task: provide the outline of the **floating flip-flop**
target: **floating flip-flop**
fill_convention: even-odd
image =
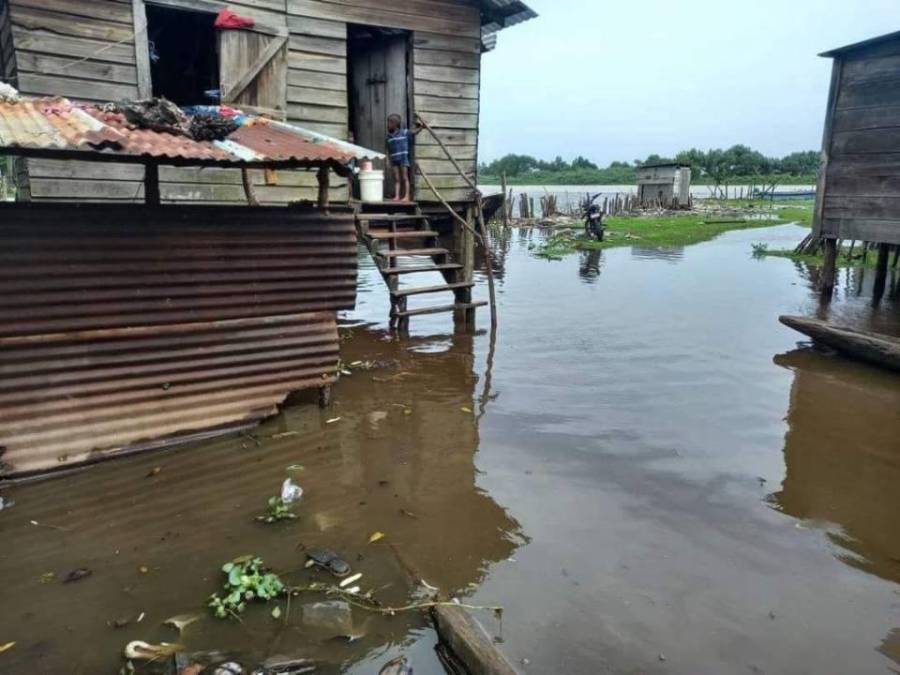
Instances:
[[[306,567],[316,566],[326,570],[338,577],[346,577],[350,572],[350,566],[335,553],[333,551],[322,549],[307,551],[308,562]]]

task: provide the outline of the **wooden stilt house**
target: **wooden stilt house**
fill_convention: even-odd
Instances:
[[[383,150],[387,115],[397,112],[408,122],[417,113],[427,120],[473,180],[476,174],[481,54],[494,46],[498,30],[536,16],[520,0],[340,0],[234,0],[0,0],[0,76],[27,96],[65,96],[71,99],[96,102],[164,96],[182,106],[218,102],[287,121],[368,148]],[[129,202],[142,200],[141,177],[134,166],[28,159],[19,172],[21,197],[37,201],[74,200]],[[244,198],[238,171],[171,167],[161,171],[162,202],[241,202]],[[473,192],[432,138],[422,135],[414,154],[444,198],[455,203],[470,201]],[[258,196],[264,204],[285,203],[313,195],[315,180],[303,173],[279,173],[277,180],[253,171]],[[242,28],[216,30],[213,22],[224,9],[247,19]],[[347,181],[331,180],[332,200],[347,199]],[[419,202],[435,202],[435,196],[419,183],[416,191]]]
[[[821,55],[833,59],[832,77],[824,130],[822,155],[814,220],[814,233],[824,240],[825,262],[822,285],[827,294],[833,289],[838,245],[840,240],[865,242],[878,248],[875,294],[876,298],[883,293],[892,248],[894,252],[893,266],[897,267],[900,256],[900,163],[897,159],[900,144],[900,31],[830,51]]]

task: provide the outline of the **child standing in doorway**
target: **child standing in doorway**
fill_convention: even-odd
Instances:
[[[403,127],[401,115],[393,114],[387,118],[387,151],[389,164],[393,169],[395,189],[394,201],[406,202],[410,200],[411,171],[410,152],[410,146],[411,134],[408,128]]]

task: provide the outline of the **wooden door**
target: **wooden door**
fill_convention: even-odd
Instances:
[[[408,46],[408,34],[396,35],[376,35],[356,40],[350,49],[351,127],[354,131],[356,144],[386,153],[387,117],[393,113],[402,116],[404,126],[409,127]],[[393,174],[388,174],[385,181],[385,196],[394,196]],[[384,162],[375,162],[376,168],[384,168]]]
[[[233,29],[221,30],[219,39],[220,59],[221,100],[223,105],[233,105],[247,111],[283,120],[286,116],[287,102],[287,52],[288,34],[286,29],[257,26],[252,29]]]

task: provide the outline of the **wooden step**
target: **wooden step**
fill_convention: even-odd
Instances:
[[[360,221],[375,222],[403,222],[427,220],[427,216],[419,214],[381,214],[383,213],[373,214],[361,213],[357,216]]]
[[[475,286],[474,282],[461,282],[457,283],[452,283],[434,286],[412,288],[399,290],[391,292],[392,297],[406,297],[415,295],[435,293],[445,291],[453,291],[459,289],[471,288]]]
[[[488,304],[485,300],[471,303],[457,303],[449,305],[429,307],[411,310],[394,312],[393,317],[402,318],[430,314],[449,312],[460,310],[473,309],[485,306]]]
[[[382,274],[389,275],[411,274],[416,273],[432,272],[449,271],[461,269],[462,265],[455,263],[447,263],[438,265],[411,267],[379,268]]]
[[[371,238],[380,240],[399,239],[405,239],[426,238],[437,237],[440,233],[430,230],[416,230],[393,232],[389,231],[373,230],[370,229],[367,234]]]
[[[417,209],[419,203],[415,202],[405,202],[383,201],[381,202],[355,202],[352,204],[357,205],[361,216],[364,213],[382,213],[394,211],[406,212]]]
[[[393,258],[407,256],[441,256],[449,254],[449,250],[444,248],[422,248],[418,249],[398,249],[386,251],[380,251],[376,254],[382,257]]]

